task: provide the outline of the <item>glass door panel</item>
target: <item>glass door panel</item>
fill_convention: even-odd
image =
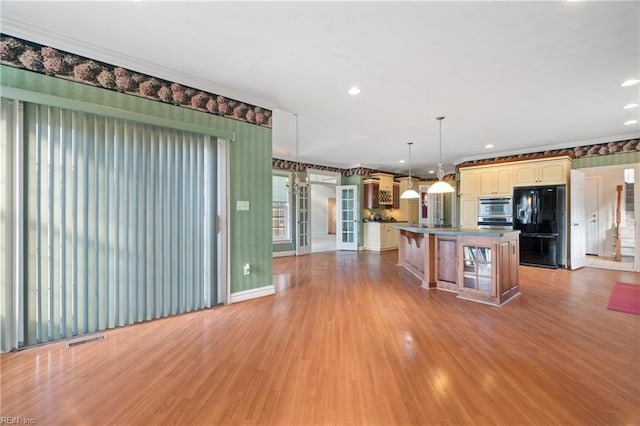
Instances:
[[[299,186],[299,191],[297,197],[297,211],[298,215],[297,219],[297,240],[296,249],[297,255],[303,255],[311,253],[310,229],[309,212],[310,199],[309,198],[310,193],[308,185]]]
[[[340,250],[358,250],[358,198],[356,185],[346,185],[344,186],[338,186],[336,195],[337,203],[340,207],[337,213],[338,230],[337,237],[337,248]]]

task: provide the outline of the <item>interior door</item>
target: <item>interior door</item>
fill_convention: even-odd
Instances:
[[[577,269],[585,266],[586,262],[586,247],[585,224],[585,196],[585,176],[584,172],[572,169],[570,182],[571,186],[570,193],[570,269]]]
[[[310,226],[310,189],[308,185],[301,185],[296,197],[297,214],[296,233],[297,238],[296,251],[296,255],[305,255],[311,253],[311,241],[310,237],[311,233]]]
[[[586,254],[598,255],[601,241],[603,240],[600,230],[599,221],[599,201],[599,179],[594,177],[587,177],[585,180],[585,186],[590,189],[584,193],[585,222]]]
[[[358,213],[359,209],[357,185],[336,186],[337,219],[338,226],[337,233],[337,250],[358,250],[358,239],[359,217]]]

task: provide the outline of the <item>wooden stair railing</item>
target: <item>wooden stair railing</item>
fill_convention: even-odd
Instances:
[[[620,235],[621,213],[621,194],[623,189],[623,185],[617,185],[616,189],[617,191],[616,217],[616,231],[615,240],[616,238],[615,247],[615,261],[621,261],[621,246]]]

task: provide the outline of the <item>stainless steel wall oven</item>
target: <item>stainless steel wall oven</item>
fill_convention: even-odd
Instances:
[[[478,201],[478,229],[513,229],[513,218],[512,197],[481,197]]]

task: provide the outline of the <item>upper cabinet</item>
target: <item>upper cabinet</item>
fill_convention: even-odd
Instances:
[[[460,172],[460,191],[459,195],[462,197],[476,197],[478,194],[478,171],[475,169],[462,169]]]
[[[568,182],[571,165],[571,160],[567,158],[562,159],[544,160],[525,162],[513,166],[513,186],[517,186],[566,184]]]
[[[532,160],[499,164],[461,168],[460,173],[460,197],[507,196],[512,195],[514,186],[527,186],[565,184],[568,182],[571,165],[571,159],[567,157],[559,158]]]
[[[498,166],[486,166],[460,169],[460,197],[493,196],[507,196],[512,194],[513,180],[512,175],[513,171],[513,167],[509,165],[502,165]]]
[[[393,175],[384,173],[372,173],[371,177],[379,182],[379,205],[386,206],[394,206],[394,186]]]
[[[512,195],[512,190],[513,186],[512,179],[512,172],[513,168],[510,166],[494,166],[478,172],[478,196],[508,196]]]
[[[393,184],[393,188],[392,201],[393,199],[392,208],[395,209],[400,209],[400,184],[395,182]]]
[[[380,207],[379,200],[379,181],[372,179],[367,179],[363,181],[363,202],[364,208],[369,209],[377,209]]]

